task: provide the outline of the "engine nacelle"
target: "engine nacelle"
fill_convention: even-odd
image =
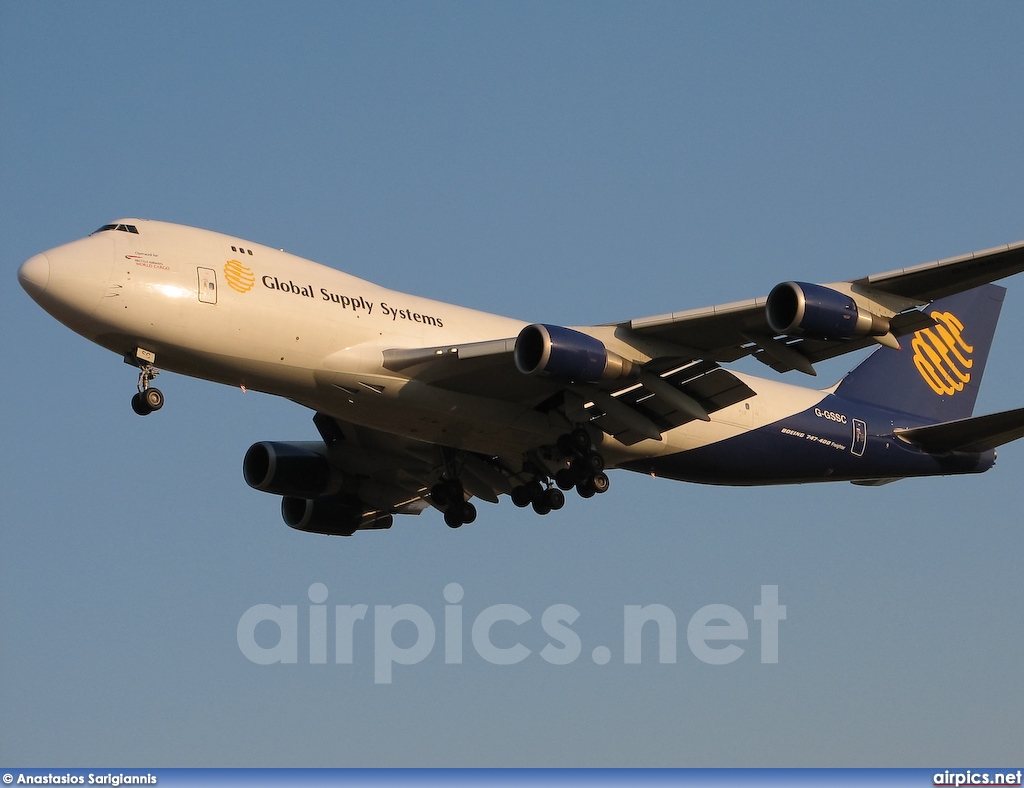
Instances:
[[[633,363],[607,349],[602,342],[584,333],[560,326],[541,324],[533,324],[522,329],[516,340],[514,351],[514,360],[519,371],[527,375],[541,375],[582,382],[592,382],[630,377],[633,372]]]
[[[775,333],[826,340],[847,339],[868,336],[881,337],[889,333],[890,325],[887,319],[859,309],[854,299],[845,294],[820,285],[797,282],[785,282],[773,288],[767,299],[765,310],[769,326]]]
[[[392,527],[393,517],[389,514],[383,514],[368,522],[363,523],[364,513],[360,500],[350,495],[333,495],[311,499],[289,496],[282,497],[282,516],[287,526],[301,531],[326,535],[349,536],[362,529],[384,529]]]
[[[252,445],[247,451],[243,461],[243,474],[246,482],[252,487],[260,491],[303,499],[317,498],[326,492],[331,481],[331,468],[325,456],[316,450],[318,444],[308,443],[285,443],[264,441]]]

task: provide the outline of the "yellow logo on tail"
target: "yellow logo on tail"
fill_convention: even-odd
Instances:
[[[224,274],[228,284],[232,289],[240,293],[246,293],[252,288],[255,282],[255,278],[252,270],[245,266],[238,260],[230,260],[225,263],[224,268]]]
[[[953,395],[962,390],[971,379],[970,370],[974,363],[970,356],[975,348],[965,342],[961,334],[964,328],[962,322],[951,313],[934,311],[930,316],[936,321],[936,325],[916,332],[911,343],[914,354],[913,360],[919,373],[932,390],[939,395]]]

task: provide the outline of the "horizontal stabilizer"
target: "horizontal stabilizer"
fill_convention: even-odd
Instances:
[[[995,448],[1024,436],[1024,408],[921,427],[895,430],[897,437],[916,444],[930,451],[951,451],[980,452]]]

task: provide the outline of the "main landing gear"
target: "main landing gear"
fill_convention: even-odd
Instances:
[[[546,484],[536,477],[526,484],[515,487],[511,493],[512,502],[521,509],[531,505],[537,514],[544,515],[562,508],[565,502],[564,491],[575,489],[582,498],[590,498],[609,489],[610,481],[604,470],[605,465],[602,455],[594,449],[590,436],[586,429],[579,427],[571,432],[560,436],[556,444],[559,451],[565,458],[572,458],[568,466],[560,468],[554,475],[555,485]]]
[[[445,523],[451,528],[455,529],[475,521],[477,514],[476,507],[470,502],[465,500],[465,492],[462,484],[458,479],[444,478],[431,487],[431,497],[435,505],[443,511]]]
[[[160,390],[150,386],[150,382],[159,374],[159,370],[155,368],[151,362],[155,359],[155,355],[139,349],[133,357],[127,356],[126,361],[140,368],[138,384],[138,392],[131,398],[131,405],[134,412],[142,417],[162,408],[165,401],[164,396]]]
[[[511,493],[512,502],[518,507],[523,508],[531,505],[537,514],[544,515],[562,508],[565,503],[565,497],[562,491],[556,487],[547,487],[537,478],[524,485],[520,485],[514,488]]]

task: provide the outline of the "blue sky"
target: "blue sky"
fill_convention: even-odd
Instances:
[[[436,514],[400,519],[390,531],[334,540],[292,532],[280,520],[277,500],[245,487],[239,464],[252,441],[315,439],[310,413],[288,402],[167,374],[159,380],[169,405],[147,420],[130,412],[134,371],[49,318],[18,287],[14,272],[26,258],[127,215],[199,225],[273,245],[398,289],[527,319],[569,324],[604,322],[758,296],[785,279],[835,281],[1024,239],[1022,6],[1014,3],[414,3],[0,4],[0,227],[3,458],[0,462],[0,761],[27,765],[220,766],[913,766],[1019,762],[1024,754],[1021,484],[1024,449],[1004,446],[996,469],[980,477],[908,481],[872,490],[841,484],[740,490],[686,485],[615,472],[609,494],[541,519],[510,505],[481,505],[478,523],[452,533]],[[438,644],[419,664],[395,667],[391,685],[374,683],[374,606],[407,604],[425,609],[438,629]],[[1012,279],[977,411],[1021,406],[1024,284]],[[310,664],[306,640],[310,585],[325,585],[328,605],[366,604],[371,612],[355,633],[353,665]],[[299,663],[262,666],[245,659],[235,638],[239,618],[257,603],[299,608]],[[707,666],[687,648],[686,622],[709,604],[733,606],[751,628],[744,655],[731,665]],[[624,606],[666,605],[679,623],[677,662],[658,664],[656,638],[645,635],[643,665],[623,664]],[[471,621],[491,605],[519,605],[533,618],[495,631],[495,639],[532,650],[519,665],[493,666],[470,648]],[[554,604],[575,607],[583,654],[567,666],[545,662],[542,613]],[[764,585],[777,585],[788,618],[780,624],[778,665],[760,663],[754,610]],[[465,662],[444,662],[445,586],[464,588]],[[853,361],[826,364],[817,382],[830,385]],[[408,624],[394,639],[408,647],[416,634]],[[590,657],[599,645],[612,653],[602,666]]]

